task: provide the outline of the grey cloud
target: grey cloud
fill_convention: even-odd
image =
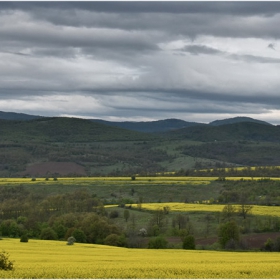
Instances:
[[[2,12],[21,10],[26,12],[33,16],[35,20],[42,22],[44,20],[56,25],[69,26],[80,26],[130,30],[159,30],[172,36],[179,36],[183,34],[186,36],[193,37],[203,34],[212,34],[216,36],[237,36],[241,37],[252,36],[266,36],[276,38],[280,38],[279,24],[279,20],[276,15],[280,13],[280,2],[174,2],[102,2],[73,2],[19,2],[5,3],[1,6]],[[266,18],[265,22],[258,20],[257,25],[251,23],[257,18],[261,19]]]
[[[46,1],[38,2],[29,2],[31,1],[21,2],[13,1],[11,2],[5,2],[1,3],[1,10],[12,9],[32,10],[43,9],[49,9],[55,6],[58,9],[91,10],[89,11],[112,13],[173,13],[177,14],[186,13],[218,13],[234,15],[235,14],[241,14],[245,15],[260,14],[269,16],[276,13],[280,8],[280,2],[230,2],[226,1],[220,2],[215,2],[177,1],[165,1],[161,2],[155,1],[135,1],[131,2],[113,1],[87,1],[45,2]]]
[[[280,58],[261,57],[260,56],[248,55],[241,55],[231,54],[228,56],[232,59],[236,60],[240,60],[250,62],[262,63],[271,64],[279,64],[280,62]]]
[[[234,54],[227,52],[223,51],[203,45],[199,45],[191,44],[193,45],[188,45],[178,50],[179,51],[187,52],[193,55],[198,55],[202,54],[211,55],[221,55],[230,59],[250,62],[274,64],[275,63],[280,63],[280,58],[274,58],[262,56],[246,55]],[[275,50],[273,44],[269,44],[269,48],[271,48]]]
[[[15,99],[25,102],[26,110],[36,110],[36,103],[47,112],[59,113],[59,106],[43,107],[40,97],[55,96],[64,96],[66,100],[74,96],[94,97],[103,110],[92,112],[87,104],[81,104],[81,109],[71,103],[68,114],[107,115],[118,117],[139,116],[153,118],[176,114],[235,114],[262,112],[280,108],[280,97],[278,97],[280,56],[276,53],[271,51],[280,36],[280,2],[114,2],[2,2],[0,9],[0,102]],[[250,55],[246,51],[222,48],[221,43],[228,38],[262,38],[263,46]],[[67,112],[67,101],[58,101],[54,97],[53,102],[64,102],[63,114]],[[27,98],[32,98],[32,108],[28,107]],[[171,53],[184,54],[181,58]],[[208,38],[200,39],[205,34]]]
[[[267,46],[267,47],[273,50],[275,50],[275,44],[271,43]]]
[[[209,47],[202,45],[189,45],[180,49],[179,51],[188,52],[195,55],[204,54],[216,55],[219,54],[223,54],[225,53],[217,49]]]

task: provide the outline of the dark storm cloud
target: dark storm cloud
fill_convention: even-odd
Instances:
[[[62,1],[48,2],[43,1],[41,2],[28,2],[30,1],[20,2],[15,1],[11,2],[2,2],[0,10],[13,9],[32,10],[53,8],[55,6],[56,9],[65,10],[65,9],[74,10],[88,10],[97,12],[116,13],[188,13],[208,13],[238,15],[253,15],[257,14],[266,15],[271,15],[276,13],[276,11],[280,9],[280,2],[265,2],[267,1],[259,2],[215,2],[177,1],[135,1],[131,2],[103,1],[83,1],[77,2],[73,1],[60,2]]]
[[[194,37],[200,34],[210,34],[222,36],[270,36],[279,38],[279,29],[277,25],[273,24],[273,18],[280,12],[280,2],[175,2],[100,2],[71,2],[3,2],[0,9],[4,12],[21,10],[27,12],[37,20],[44,20],[56,25],[75,26],[98,27],[132,30],[152,30],[154,29],[171,34],[183,34],[189,36]],[[257,26],[251,22],[256,16],[262,18],[270,18],[272,22],[258,22]],[[250,21],[244,21],[245,18]]]

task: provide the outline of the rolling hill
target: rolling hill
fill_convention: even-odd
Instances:
[[[276,126],[263,124],[254,122],[241,122],[237,123],[215,126],[208,125],[191,127],[175,130],[177,131],[169,132],[165,133],[166,137],[167,135],[172,139],[186,139],[190,140],[206,142],[221,141],[257,141],[276,142],[280,142],[280,126]]]
[[[6,112],[0,111],[0,119],[7,120],[34,120],[32,119],[44,118],[41,116],[31,115],[22,113]]]
[[[59,117],[55,118],[45,118],[35,119],[28,121],[16,121],[0,120],[0,136],[1,141],[11,141],[22,142],[29,141],[36,142],[40,141],[49,142],[82,142],[105,141],[118,141],[135,140],[133,141],[149,140],[155,137],[147,134],[134,132],[127,130],[94,122],[89,120],[73,118],[66,118]]]
[[[135,131],[152,133],[168,131],[172,131],[177,129],[202,125],[199,123],[193,122],[189,122],[177,119],[168,119],[155,121],[139,122],[127,122],[129,121],[121,122],[114,122],[102,120],[101,120],[96,119],[91,121],[102,123],[105,124]]]
[[[234,118],[230,118],[221,120],[217,120],[209,123],[209,125],[216,126],[224,125],[228,124],[232,124],[244,122],[250,122],[262,124],[269,125],[273,125],[267,122],[251,118],[247,117],[236,117]]]
[[[185,122],[180,120],[172,119],[153,122],[144,122],[140,123],[124,122],[124,126],[131,127],[131,130],[118,127],[112,122],[60,117],[52,118],[45,117],[29,120],[0,120],[0,177],[21,176],[48,176],[52,175],[75,176],[124,175],[139,174],[143,175],[184,170],[194,168],[211,168],[219,166],[228,166],[245,165],[249,166],[270,165],[280,165],[280,127],[252,121],[220,125],[198,124]],[[145,130],[146,133],[133,130],[134,129]]]

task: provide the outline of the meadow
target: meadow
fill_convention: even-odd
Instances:
[[[2,279],[13,278],[43,278],[47,279],[78,278],[98,278],[102,279],[115,278],[123,279],[134,278],[160,278],[164,279],[185,278],[243,278],[258,279],[265,278],[276,279],[280,277],[280,257],[279,253],[252,252],[241,252],[201,251],[197,250],[193,251],[175,249],[171,250],[133,249],[122,248],[91,244],[82,244],[76,243],[72,246],[67,246],[65,241],[51,241],[31,240],[27,243],[22,243],[17,239],[7,239],[0,240],[0,249],[9,253],[10,259],[14,261],[15,271],[0,271],[0,276]]]

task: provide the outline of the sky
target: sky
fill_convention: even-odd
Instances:
[[[241,116],[246,116],[266,121],[276,125],[280,123],[280,2],[191,2],[187,1],[95,2],[9,2],[0,2],[0,111],[15,112],[46,116],[62,116],[101,119],[112,121],[148,121],[175,118],[187,121],[207,123],[215,120]]]

